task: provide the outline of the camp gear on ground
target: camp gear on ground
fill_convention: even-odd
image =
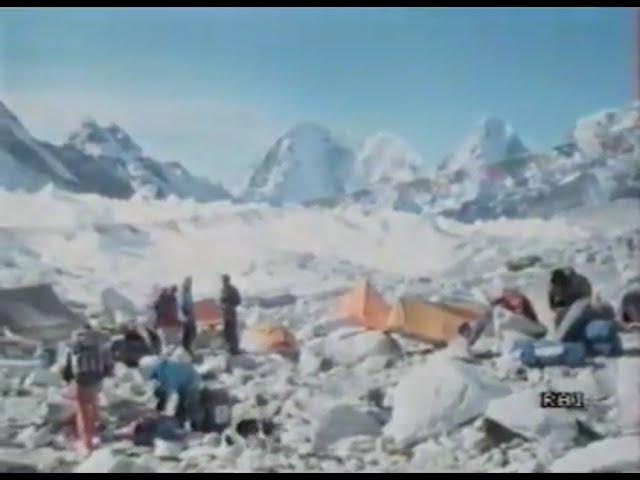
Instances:
[[[221,433],[231,425],[232,401],[225,389],[213,389],[203,388],[200,393],[200,409],[195,412],[195,416],[192,420],[192,424],[195,431],[206,433],[216,432]]]
[[[584,333],[584,338],[588,354],[596,356],[600,355],[605,356],[614,356],[622,354],[622,343],[615,324],[609,320],[592,320],[586,326]]]
[[[592,291],[591,283],[585,276],[578,273],[571,267],[567,267],[554,270],[551,275],[549,289],[549,305],[551,309],[555,311],[559,309],[569,308],[575,302],[580,299],[587,297],[591,297]]]
[[[491,302],[493,306],[498,305],[514,313],[522,316],[534,322],[539,322],[538,317],[529,299],[521,292],[515,289],[504,289],[501,296]]]
[[[280,325],[264,324],[249,327],[243,334],[242,343],[243,350],[252,353],[266,354],[269,353],[277,353],[288,356],[295,355],[297,351],[297,343],[294,335],[285,327]]]
[[[613,322],[615,319],[615,312],[612,306],[606,303],[592,300],[589,298],[583,298],[573,303],[571,307],[565,312],[559,312],[558,328],[555,333],[555,339],[564,342],[583,341],[584,337],[584,330],[590,321],[600,319],[605,319]]]
[[[576,342],[567,342],[563,343],[544,340],[526,341],[519,345],[520,355],[520,359],[525,366],[532,367],[562,366],[577,367],[584,365],[586,358],[586,349],[584,344]]]
[[[155,438],[159,438],[168,441],[179,441],[185,439],[185,433],[181,428],[179,421],[172,416],[160,415],[149,415],[135,422],[133,429],[133,444],[141,446],[153,446]]]

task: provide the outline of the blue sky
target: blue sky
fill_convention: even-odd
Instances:
[[[430,166],[440,161],[483,115],[495,114],[509,121],[531,147],[545,150],[561,139],[578,117],[603,108],[619,106],[630,100],[633,92],[633,26],[631,10],[617,8],[479,9],[354,8],[246,9],[4,9],[0,10],[0,96],[37,137],[61,142],[86,116],[104,123],[114,121],[127,129],[148,152],[162,160],[179,160],[197,173],[228,182],[238,182],[280,134],[298,121],[314,121],[359,139],[380,131],[393,132],[406,140]]]

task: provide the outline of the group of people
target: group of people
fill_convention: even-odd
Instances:
[[[193,341],[198,333],[192,291],[192,279],[187,277],[183,283],[179,302],[175,286],[162,291],[154,304],[157,322],[142,335],[155,339],[155,349],[130,362],[130,366],[137,367],[145,380],[155,382],[156,411],[158,415],[152,422],[138,422],[129,435],[149,430],[150,426],[175,425],[197,431],[221,431],[230,424],[229,401],[202,386],[202,380],[192,362],[178,360],[164,355],[167,339],[159,340],[163,335],[163,329],[180,319],[182,326],[182,345],[194,360]],[[610,304],[593,295],[591,283],[585,276],[568,267],[554,270],[549,278],[548,295],[549,308],[555,313],[555,338],[551,340],[540,338],[527,340],[521,346],[521,362],[528,366],[547,366],[559,361],[569,365],[578,365],[577,359],[589,355],[615,355],[623,353],[617,332],[622,328],[640,327],[640,290],[631,290],[623,296],[618,314]],[[76,383],[77,414],[76,428],[83,447],[90,452],[95,447],[98,420],[97,397],[103,379],[112,374],[114,367],[113,350],[110,346],[110,338],[87,325],[83,330],[74,332],[63,374],[66,381]],[[491,301],[492,310],[487,316],[462,326],[459,332],[470,347],[475,343],[489,323],[496,308],[504,309],[545,331],[532,304],[524,293],[516,289],[506,289]],[[237,288],[232,285],[228,275],[223,275],[220,302],[224,324],[223,332],[229,353],[234,355],[239,353],[236,309],[242,301]],[[555,359],[545,359],[538,355],[538,347],[550,346],[560,347]]]
[[[121,361],[128,366],[138,368],[143,378],[155,383],[156,413],[165,420],[172,419],[178,426],[203,431],[214,431],[225,427],[230,421],[228,409],[225,410],[224,399],[202,386],[202,380],[192,362],[171,358],[166,354],[170,341],[166,331],[181,323],[181,345],[194,362],[195,356],[193,345],[198,332],[192,290],[192,277],[187,277],[183,282],[179,300],[177,286],[163,289],[154,302],[155,321],[149,326],[142,326],[129,322],[125,324],[123,338],[116,343],[106,334],[93,328],[88,322],[82,329],[73,332],[63,366],[62,375],[64,380],[75,385],[76,412],[75,429],[80,444],[79,448],[89,452],[95,448],[98,437],[98,396],[104,379],[113,374],[115,361]],[[241,303],[241,296],[226,273],[222,278],[221,304],[224,337],[229,353],[235,355],[240,353],[236,309]],[[138,345],[140,349],[134,350],[133,345]]]
[[[548,286],[548,306],[554,314],[554,335],[550,338],[543,339],[547,329],[542,325],[532,304],[525,294],[517,289],[504,289],[501,294],[491,301],[492,310],[483,318],[463,325],[459,333],[466,339],[469,346],[473,345],[491,322],[495,314],[495,308],[499,307],[540,327],[536,329],[530,328],[520,328],[521,332],[526,331],[532,339],[521,339],[509,346],[511,353],[516,352],[524,365],[531,367],[563,364],[569,366],[582,365],[587,357],[600,355],[613,356],[622,354],[623,350],[619,332],[626,329],[640,328],[640,289],[630,289],[623,296],[617,312],[611,304],[594,294],[591,283],[588,278],[571,267],[554,269],[551,273]]]

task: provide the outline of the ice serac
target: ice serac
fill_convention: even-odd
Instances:
[[[354,155],[351,149],[324,127],[310,123],[303,123],[297,125],[279,138],[249,178],[245,194],[248,198],[264,200],[276,203],[296,203],[345,194],[354,163]]]

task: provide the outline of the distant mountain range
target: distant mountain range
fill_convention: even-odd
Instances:
[[[606,110],[578,120],[565,141],[550,153],[532,153],[508,123],[494,116],[482,119],[430,176],[424,172],[421,158],[401,138],[389,133],[378,133],[355,145],[323,126],[311,123],[299,123],[277,139],[248,177],[243,190],[233,201],[267,202],[276,205],[291,203],[330,207],[356,204],[368,209],[389,208],[415,214],[439,214],[465,221],[503,217],[548,216],[559,210],[626,197],[640,197],[640,104],[635,104],[616,110]],[[140,196],[162,199],[172,196],[204,202],[233,199],[223,186],[193,175],[179,163],[161,162],[146,155],[130,135],[117,125],[102,126],[91,120],[84,122],[63,145],[54,145],[33,138],[12,112],[0,101],[0,187],[11,190],[38,191],[48,183],[65,190],[125,199]]]

